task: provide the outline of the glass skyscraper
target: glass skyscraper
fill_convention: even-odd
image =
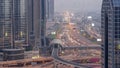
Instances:
[[[13,7],[12,6],[12,0],[0,0],[0,36],[1,34],[0,39],[0,44],[1,48],[8,47],[8,45],[11,45],[11,41],[12,35],[11,37],[12,31],[11,33],[12,28],[9,27],[12,27],[11,23],[12,25],[12,21],[11,17],[13,13],[12,12]],[[4,45],[5,45],[5,46],[4,47]]]
[[[12,46],[13,48],[13,46],[17,46],[18,44],[16,43],[21,43],[20,45],[26,44],[30,43],[28,42],[29,36],[29,34],[32,29],[30,31],[28,30],[30,26],[28,25],[31,24],[32,21],[28,21],[33,19],[31,18],[32,17],[27,15],[29,15],[27,10],[28,8],[27,4],[30,3],[26,1],[28,0],[0,0],[0,47],[2,48],[6,47],[4,48],[8,48]],[[29,12],[31,12],[30,10]]]
[[[54,19],[54,0],[46,0],[46,7],[47,19],[49,21],[53,21]]]
[[[101,20],[102,24],[101,22],[102,26],[102,34],[101,32],[102,36],[102,68],[120,68],[120,0],[103,0],[102,7],[102,12],[101,10],[102,14]]]
[[[45,49],[43,49],[47,47],[46,42],[46,0],[0,0],[0,48],[8,48],[12,47],[25,46],[25,48],[27,44],[28,47],[31,46],[34,48],[34,46],[38,46],[42,48],[42,52],[48,51]]]
[[[46,46],[45,40],[46,32],[46,2],[45,4],[46,0],[33,0],[33,18],[34,26],[35,40],[35,45],[40,46],[41,47]]]

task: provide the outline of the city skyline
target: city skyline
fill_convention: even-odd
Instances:
[[[101,34],[100,29],[101,31],[100,25],[98,26],[97,24],[101,23],[100,19],[101,19],[100,15],[101,3],[102,5],[101,0],[63,0],[58,0],[60,1],[54,0],[0,0],[0,52],[0,67],[20,67],[41,68],[101,68],[101,59],[104,59],[103,55],[101,58],[101,52],[105,51],[101,49],[101,43],[102,39],[101,38]],[[106,55],[105,59],[108,55],[106,49]],[[108,29],[105,29],[107,31],[106,33],[107,35]],[[108,39],[108,36],[104,37]],[[108,24],[108,18],[107,21],[105,20]],[[54,12],[55,10],[59,12]],[[106,27],[107,28],[109,27],[105,25]],[[56,1],[58,2],[53,2]],[[54,9],[57,8],[59,9]],[[83,13],[78,13],[81,12]],[[83,14],[86,13],[88,14]]]

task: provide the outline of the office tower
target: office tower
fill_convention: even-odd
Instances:
[[[9,44],[10,46],[12,41],[11,40],[12,36],[10,35],[12,34],[11,30],[13,30],[11,28],[12,24],[11,26],[12,22],[11,20],[13,19],[11,19],[12,15],[12,8],[13,10],[12,4],[12,0],[7,1],[9,0],[0,0],[0,36],[1,34],[0,39],[0,44],[1,48],[8,47]],[[4,45],[5,45],[5,46],[4,47]]]
[[[34,8],[33,7],[34,3],[32,2],[35,0],[25,0],[26,14],[25,12],[26,16],[26,20],[28,28],[27,31],[28,29],[28,37],[27,35],[28,39],[28,46],[29,44],[28,48],[29,46],[33,48],[35,45],[35,36],[34,29],[35,31],[34,24]]]
[[[101,32],[102,36],[102,68],[120,68],[120,0],[103,0],[102,7],[102,17],[101,19],[102,23],[101,21],[102,27],[102,34]]]
[[[11,31],[15,33],[11,35],[15,36],[14,37],[13,40],[15,41],[15,45],[17,46],[20,44],[17,45],[17,43],[21,43],[21,46],[24,46],[26,44],[27,46],[28,42],[28,20],[27,19],[28,17],[26,13],[27,13],[26,8],[27,8],[26,5],[26,0],[13,0],[13,7],[14,7],[13,11],[14,9],[13,13],[13,17],[12,17],[14,21],[13,20],[13,24],[12,28],[14,29]]]
[[[46,7],[47,19],[49,21],[53,21],[54,19],[54,0],[46,0]]]
[[[33,14],[34,26],[35,32],[34,30],[35,35],[36,45],[42,47],[43,45],[44,47],[46,43],[45,42],[46,28],[46,2],[45,4],[46,0],[33,0]]]
[[[41,22],[40,15],[40,11],[41,13],[40,8],[40,0],[33,0],[33,17],[34,27],[35,41],[35,46],[40,46],[41,42],[41,37],[40,32],[41,34],[41,27],[40,29],[41,25],[40,20]]]
[[[40,5],[41,3],[40,9],[41,13],[40,11],[40,16],[41,22],[40,20],[41,26],[41,28],[40,26],[41,30],[41,46],[45,46],[44,47],[46,46],[46,42],[45,38],[46,36],[46,0],[40,0]]]
[[[46,1],[48,0],[40,0],[40,5],[41,3],[40,8],[40,21],[41,27],[40,25],[41,34],[40,32],[41,40],[40,51],[40,55],[44,56],[48,56],[49,52],[49,45],[47,45],[46,40],[46,23],[47,19],[46,15],[47,17],[46,13],[47,15],[46,10]]]
[[[36,44],[36,46],[44,47],[48,47],[46,45],[46,0],[0,0],[0,47],[2,48],[6,48],[22,46],[28,47],[32,46],[33,48]]]
[[[29,15],[27,9],[28,7],[25,5],[29,4],[25,1],[27,0],[0,0],[0,27],[1,25],[0,33],[1,37],[0,35],[0,47],[3,48],[7,48],[19,46],[23,46],[29,44],[28,40],[29,38],[29,33],[28,31],[30,22],[29,20],[31,20],[29,16],[27,16]],[[29,19],[27,18],[29,17]]]
[[[34,27],[35,41],[35,46],[38,47],[39,45],[40,51],[40,55],[42,56],[47,55],[46,51],[49,51],[47,49],[48,45],[46,45],[46,19],[47,21],[46,12],[46,0],[33,0],[33,17]]]

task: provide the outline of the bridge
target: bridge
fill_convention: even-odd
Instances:
[[[64,47],[62,48],[66,50],[77,49],[81,50],[90,49],[101,49],[101,46],[97,45],[99,46],[85,46],[73,47]]]
[[[60,46],[59,50],[61,47],[61,49],[66,50],[77,49],[81,50],[88,49],[101,49],[101,46],[100,45],[96,45],[95,47],[95,45],[85,46],[81,45],[83,46],[74,46],[74,45],[69,47],[65,47],[61,46],[63,45],[61,40],[57,39],[54,39],[50,44],[50,45],[59,44],[59,48]]]
[[[67,50],[72,49],[101,49],[101,47],[99,46],[94,46],[96,47],[92,46],[88,46],[74,47],[62,47],[62,42],[58,39],[54,40],[53,40],[51,44],[52,48],[53,47],[51,56],[52,56],[54,60],[60,63],[60,64],[71,65],[78,68],[92,68],[92,67],[80,64],[79,64],[65,60],[59,57],[59,51],[62,49],[69,49]],[[58,66],[54,67],[57,68],[57,67]]]
[[[92,68],[84,65],[81,65],[76,63],[64,60],[60,58],[59,58],[58,54],[59,50],[59,48],[53,48],[52,55],[52,56],[54,59],[55,60],[60,63],[68,65],[72,65],[76,67],[88,68]]]

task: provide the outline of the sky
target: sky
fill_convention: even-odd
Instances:
[[[100,13],[102,0],[55,0],[55,12],[61,12],[66,11],[79,12],[90,12],[99,11]]]

